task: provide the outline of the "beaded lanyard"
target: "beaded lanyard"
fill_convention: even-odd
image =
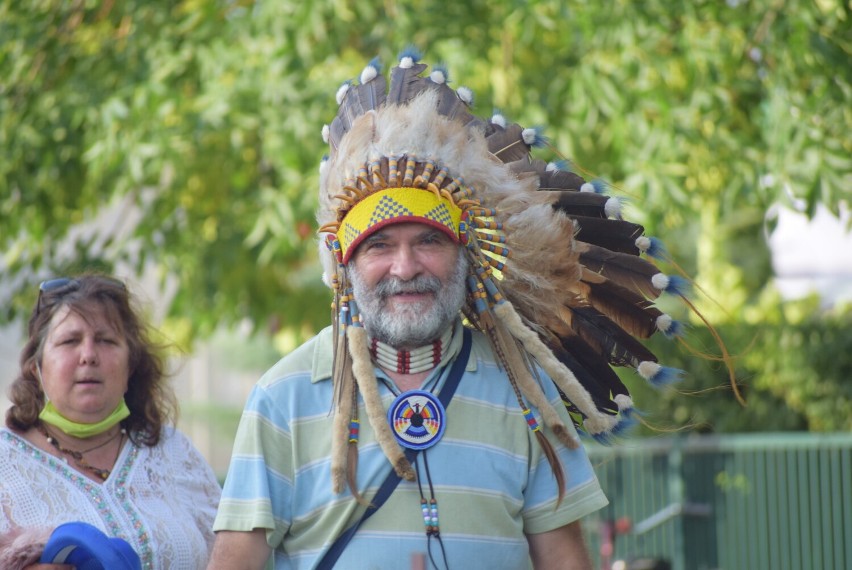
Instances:
[[[388,411],[388,420],[391,425],[393,434],[399,444],[409,450],[422,451],[422,457],[430,498],[426,499],[421,481],[419,461],[414,457],[413,464],[418,473],[416,479],[420,497],[421,509],[427,537],[427,552],[433,567],[438,568],[432,552],[432,537],[436,539],[440,547],[445,568],[448,568],[447,556],[440,534],[438,505],[428,464],[427,450],[441,440],[446,424],[445,420],[446,414],[445,409],[441,401],[428,391],[420,390],[410,390],[397,395]],[[395,394],[394,388],[387,380],[382,379],[389,390]]]
[[[414,464],[418,474],[417,480],[418,488],[421,498],[421,509],[427,536],[427,554],[432,565],[436,568],[439,568],[432,554],[432,537],[436,539],[440,547],[441,553],[445,568],[449,569],[446,551],[442,540],[440,534],[438,511],[438,505],[435,496],[433,484],[428,464],[428,457],[425,449],[422,454],[423,463],[429,488],[430,498],[428,502],[424,495],[419,470],[419,461],[415,457]]]

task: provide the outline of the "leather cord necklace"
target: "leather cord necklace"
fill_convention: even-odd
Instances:
[[[83,469],[90,471],[103,481],[107,479],[111,473],[111,469],[105,469],[99,468],[90,464],[85,460],[84,455],[92,451],[102,448],[118,438],[120,438],[115,460],[117,460],[121,449],[121,443],[126,432],[123,428],[118,431],[111,437],[93,447],[80,451],[73,450],[62,447],[56,438],[50,434],[44,425],[40,424],[39,429],[49,443],[58,451],[63,455],[72,458],[77,466]]]

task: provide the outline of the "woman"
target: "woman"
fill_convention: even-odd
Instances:
[[[6,429],[0,429],[0,568],[71,568],[36,564],[49,532],[61,523],[78,520],[95,526],[109,535],[125,539],[139,555],[143,568],[180,570],[205,567],[213,540],[211,528],[221,490],[210,467],[185,436],[173,428],[177,405],[164,376],[163,365],[147,335],[146,327],[131,304],[125,284],[105,276],[89,275],[75,278],[54,279],[41,284],[38,300],[29,323],[29,338],[20,356],[20,374],[10,388],[11,407],[6,414]]]

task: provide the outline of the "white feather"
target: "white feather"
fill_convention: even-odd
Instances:
[[[336,95],[336,100],[338,105],[342,104],[343,101],[350,87],[350,83],[343,83],[338,89]]]
[[[654,287],[659,290],[665,290],[669,286],[670,280],[668,276],[662,273],[658,273],[652,277],[651,282]]]
[[[657,329],[664,333],[668,331],[672,324],[673,320],[671,316],[667,314],[663,314],[656,318],[655,322]]]
[[[582,192],[589,192],[593,193],[596,191],[594,187],[594,185],[589,182],[585,182],[585,183],[581,185],[580,190]]]
[[[374,66],[368,65],[363,70],[360,76],[360,83],[365,84],[374,79],[378,74],[377,70]]]
[[[507,123],[505,118],[502,114],[496,113],[491,117],[491,123],[499,126],[506,129]]]
[[[627,395],[623,394],[619,394],[614,399],[614,400],[620,412],[621,411],[629,409],[632,409],[634,406],[633,400]]]
[[[527,128],[522,131],[522,137],[524,141],[527,145],[531,145],[535,143],[537,131],[533,128]]]
[[[655,376],[660,370],[662,366],[655,362],[649,361],[644,361],[639,364],[637,371],[644,379],[649,380]]]
[[[414,66],[414,61],[412,57],[408,56],[405,57],[402,57],[399,62],[399,67],[403,69],[408,69]]]
[[[610,198],[605,204],[604,210],[606,215],[610,218],[620,219],[622,210],[621,206],[621,202],[616,198]]]
[[[430,73],[430,79],[434,82],[438,84],[446,84],[446,76],[443,70],[438,69],[434,70]]]
[[[647,252],[651,245],[651,239],[645,236],[641,236],[635,240],[635,244],[638,249],[642,252]]]
[[[546,167],[545,170],[547,172],[554,172],[559,171],[559,169],[558,165],[554,162],[549,162]]]
[[[328,144],[329,142],[330,128],[328,124],[324,124],[322,128],[321,135],[322,133],[322,138],[325,144]]]
[[[463,86],[458,88],[457,93],[459,97],[466,105],[471,106],[473,99],[473,92],[468,88]]]

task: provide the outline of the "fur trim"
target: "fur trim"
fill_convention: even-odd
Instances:
[[[52,531],[46,528],[14,528],[0,535],[0,568],[7,570],[21,570],[38,562]]]

